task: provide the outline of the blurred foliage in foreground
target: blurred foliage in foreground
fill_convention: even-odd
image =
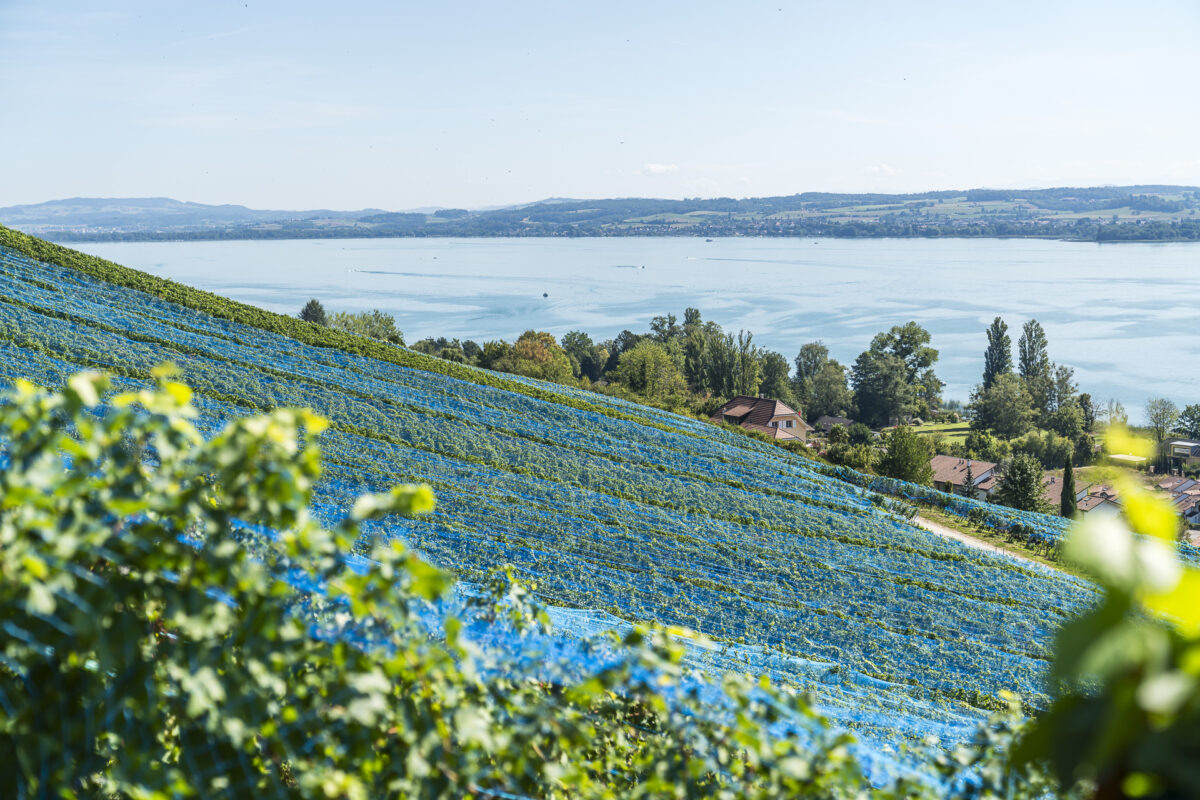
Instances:
[[[286,410],[238,421],[207,442],[193,428],[189,390],[162,373],[156,390],[113,395],[104,376],[79,374],[58,394],[20,383],[0,401],[0,768],[14,796],[230,797],[916,797],[1027,798],[1060,795],[1108,797],[1197,797],[1200,787],[1200,571],[1180,564],[1173,553],[1174,517],[1169,507],[1129,486],[1127,516],[1140,536],[1113,520],[1085,523],[1068,542],[1068,554],[1106,588],[1102,604],[1062,630],[1052,677],[1062,690],[1052,708],[1030,722],[1021,721],[1018,698],[970,743],[934,760],[940,777],[873,788],[852,755],[849,736],[832,734],[803,698],[742,677],[726,677],[715,704],[681,668],[683,648],[668,632],[639,630],[627,636],[612,658],[563,681],[536,680],[520,670],[481,670],[465,624],[508,625],[515,635],[546,626],[546,616],[506,572],[432,633],[428,605],[449,598],[453,581],[396,542],[379,547],[368,562],[348,559],[361,521],[386,515],[428,513],[435,501],[427,486],[406,486],[358,499],[351,518],[326,531],[306,512],[320,463],[314,441],[325,423],[308,412]]]
[[[1200,568],[1181,562],[1176,553],[1178,514],[1167,501],[1128,479],[1117,484],[1124,499],[1123,518],[1088,518],[1074,530],[1064,546],[1064,556],[1088,572],[1105,590],[1101,604],[1060,630],[1051,678],[1057,682],[1058,700],[1035,720],[1014,753],[1014,764],[1049,763],[1062,783],[1082,780],[1097,797],[1200,798]],[[1138,442],[1119,426],[1110,431],[1108,449],[1115,453],[1151,451],[1153,443]]]
[[[741,678],[726,679],[719,704],[704,703],[681,671],[682,646],[664,632],[638,631],[573,681],[548,683],[513,672],[480,670],[460,617],[449,617],[434,636],[417,610],[448,596],[451,578],[394,542],[356,565],[346,559],[363,519],[431,511],[435,500],[427,486],[410,486],[360,498],[349,521],[327,531],[308,518],[307,507],[320,464],[313,440],[325,423],[307,412],[284,410],[235,422],[208,442],[197,435],[188,389],[161,374],[157,390],[113,396],[105,378],[82,373],[56,394],[20,382],[0,403],[0,617],[4,630],[0,679],[0,768],[9,796],[199,797],[693,797],[860,796],[870,790],[841,735],[830,734],[802,698]],[[498,577],[487,596],[466,606],[477,617],[521,631],[545,618],[506,577]],[[779,736],[781,727],[805,728],[802,738]]]

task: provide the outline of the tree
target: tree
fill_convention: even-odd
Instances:
[[[870,446],[845,442],[832,443],[825,455],[830,462],[859,471],[870,471],[875,460],[875,452]]]
[[[779,353],[772,351],[763,352],[761,369],[762,373],[762,382],[758,391],[770,398],[779,400],[795,408],[799,404],[793,395],[791,382],[789,378],[789,365],[787,359]]]
[[[829,360],[829,350],[820,340],[803,345],[794,360],[796,378],[798,382],[807,381],[812,381]]]
[[[461,358],[454,358],[453,360],[465,360],[465,351],[457,338],[449,340],[444,337],[428,337],[412,344],[409,348],[416,351],[445,358],[444,351],[456,351]]]
[[[1179,420],[1180,414],[1178,408],[1171,400],[1163,398],[1152,398],[1147,400],[1145,408],[1147,419],[1155,437],[1156,443],[1161,444],[1172,431]]]
[[[683,373],[691,389],[696,392],[703,393],[711,390],[707,361],[709,356],[708,339],[702,327],[698,323],[694,325],[685,325],[687,333],[683,346]]]
[[[1018,342],[1018,362],[1019,374],[1028,381],[1033,377],[1048,375],[1050,370],[1047,339],[1043,328],[1036,319],[1032,319],[1023,324],[1022,333]]]
[[[607,360],[607,352],[594,344],[590,336],[584,332],[576,330],[569,332],[562,337],[560,344],[571,360],[577,376],[587,378],[591,381],[596,381],[600,379],[605,364]]]
[[[297,316],[302,320],[315,324],[325,326],[329,323],[323,306],[317,299],[313,298],[308,301]]]
[[[511,353],[511,345],[502,340],[492,340],[485,343],[478,357],[479,366],[488,369],[500,370],[500,366]]]
[[[978,430],[991,430],[1002,438],[1009,439],[1019,436],[1028,431],[1032,423],[1032,413],[1029,393],[1023,381],[1013,374],[1000,374],[994,381],[992,386],[985,390],[978,386],[972,397],[972,427]]]
[[[1033,429],[1021,438],[1014,440],[1011,444],[1011,449],[1014,454],[1023,453],[1035,458],[1045,469],[1053,469],[1062,464],[1067,456],[1077,451],[1077,443],[1050,431]]]
[[[856,360],[852,373],[859,413],[869,422],[879,424],[886,423],[890,417],[911,413],[931,414],[940,402],[941,383],[932,368],[938,357],[938,351],[928,346],[931,335],[914,321],[895,327],[874,337],[868,350]],[[897,373],[895,365],[898,361],[900,367]]]
[[[1058,407],[1042,421],[1042,427],[1072,441],[1076,441],[1085,436],[1083,413],[1078,404],[1073,402]]]
[[[645,337],[634,333],[627,329],[620,332],[614,339],[604,342],[601,346],[609,354],[603,370],[606,373],[616,368],[621,354],[632,347]]]
[[[510,351],[495,364],[494,368],[502,371],[559,383],[571,383],[574,374],[570,359],[551,333],[530,330],[525,332],[514,342]]]
[[[984,357],[984,367],[982,384],[985,389],[990,387],[997,375],[1011,373],[1012,367],[1011,340],[1007,332],[1008,327],[1001,317],[997,316],[987,331],[988,344]]]
[[[854,444],[867,445],[871,443],[873,439],[872,432],[868,426],[860,422],[854,422],[847,429],[849,443]]]
[[[403,335],[397,327],[393,316],[378,309],[355,313],[345,312],[336,312],[329,320],[329,327],[374,339],[400,345],[404,344]]]
[[[663,399],[686,391],[686,382],[670,355],[662,344],[653,340],[644,340],[623,354],[617,368],[612,374],[613,378],[628,387],[631,391],[652,399]]]
[[[1185,407],[1179,415],[1176,425],[1180,433],[1191,439],[1200,439],[1200,404],[1192,404]]]
[[[794,360],[795,372],[793,383],[793,394],[800,404],[806,409],[811,405],[816,377],[829,361],[829,355],[828,350],[823,343],[818,341],[803,345]]]
[[[933,455],[929,443],[909,426],[900,425],[889,432],[885,438],[886,450],[878,462],[877,470],[882,475],[922,485],[931,485],[933,477],[931,461]]]
[[[851,384],[854,390],[854,397],[859,415],[869,426],[876,427],[888,424],[891,418],[900,416],[911,398],[905,363],[901,358],[891,353],[872,349],[864,352],[857,358],[851,370]]]
[[[971,429],[966,436],[963,449],[964,457],[986,461],[998,464],[1010,455],[1011,451],[1009,444],[986,431]]]
[[[911,384],[916,382],[920,373],[929,368],[937,361],[939,354],[937,350],[928,346],[932,335],[913,320],[901,326],[895,326],[885,333],[876,334],[869,348],[876,352],[887,352],[899,358],[904,364],[907,372],[906,381]]]
[[[1077,400],[1083,419],[1084,433],[1089,434],[1093,432],[1096,424],[1096,410],[1090,393],[1082,393],[1078,396]]]
[[[976,495],[975,480],[972,462],[969,458],[967,462],[966,472],[964,478],[963,493],[967,498],[972,500],[977,499]]]
[[[1064,462],[1062,481],[1062,494],[1060,502],[1060,516],[1073,519],[1078,515],[1072,459],[1069,453]]]
[[[677,317],[673,314],[654,316],[650,322],[651,334],[655,340],[663,344],[683,334],[683,330],[677,323]]]
[[[1028,454],[1018,453],[1006,464],[1001,466],[1001,477],[995,494],[997,503],[1024,511],[1046,511],[1046,503],[1043,497],[1043,468],[1036,458]]]
[[[568,355],[577,361],[581,361],[591,353],[594,346],[592,339],[587,333],[579,330],[573,330],[563,335],[560,341],[560,346]]]
[[[735,367],[733,378],[734,393],[744,395],[757,395],[762,381],[762,363],[759,348],[752,344],[752,334],[748,331],[738,331]]]
[[[1075,393],[1078,388],[1077,384],[1073,381],[1074,369],[1063,365],[1053,364],[1051,372],[1052,377],[1048,408],[1052,412],[1075,402]]]
[[[1037,415],[1049,411],[1049,407],[1053,381],[1048,353],[1047,339],[1043,327],[1035,320],[1031,319],[1024,324],[1021,337],[1018,342],[1019,360],[1019,373],[1023,379],[1030,396],[1033,410]]]
[[[1162,443],[1173,430],[1179,419],[1179,410],[1173,402],[1165,398],[1152,398],[1147,400],[1145,408],[1147,420],[1155,436],[1158,468],[1164,471],[1169,465],[1169,458]]]
[[[825,363],[811,382],[811,392],[806,410],[807,418],[811,421],[825,415],[846,417],[850,415],[853,405],[853,395],[848,387],[845,367],[836,361],[832,360]]]
[[[1122,403],[1118,399],[1111,398],[1102,405],[1103,416],[1108,425],[1124,425],[1128,423],[1128,415]]]
[[[849,442],[849,434],[847,428],[840,424],[835,424],[830,429],[828,435],[828,440],[830,444],[845,444]]]

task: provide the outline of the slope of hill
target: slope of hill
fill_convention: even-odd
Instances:
[[[1045,237],[1096,240],[1200,240],[1200,188],[1187,186],[1137,185],[1133,186],[1018,190],[973,189],[904,194],[840,194],[817,192],[762,198],[698,198],[679,200],[632,198],[584,200],[554,198],[517,206],[469,211],[463,209],[415,210],[408,212],[255,211],[238,206],[208,206],[165,200],[77,200],[0,209],[0,222],[33,233],[48,235],[62,241],[433,236],[589,236],[730,235],[867,237],[996,236]]]
[[[900,748],[931,734],[950,744],[970,734],[1005,688],[1022,693],[1033,706],[1047,702],[1043,681],[1052,633],[1095,594],[1088,583],[972,549],[914,527],[887,509],[890,501],[821,473],[801,457],[698,421],[559,386],[504,377],[309,325],[139,273],[0,228],[0,384],[19,377],[54,386],[82,367],[108,370],[123,384],[145,384],[154,365],[172,360],[195,391],[203,429],[212,430],[233,417],[283,405],[308,406],[333,421],[321,440],[326,470],[313,509],[325,521],[343,517],[355,495],[418,479],[434,485],[439,509],[428,518],[376,523],[367,535],[402,538],[467,581],[479,581],[494,565],[512,563],[520,575],[534,579],[564,633],[581,636],[623,621],[651,620],[694,628],[715,639],[718,649],[694,652],[693,663],[706,669],[760,672],[809,691],[834,723],[853,730],[878,763],[889,764]]]
[[[292,211],[251,209],[240,205],[209,205],[163,198],[72,198],[41,203],[15,206],[0,209],[0,219],[9,225],[34,234],[58,233],[137,232],[175,231],[184,232],[294,220],[314,219],[353,221],[364,214],[379,213],[376,209],[353,211],[312,210]]]

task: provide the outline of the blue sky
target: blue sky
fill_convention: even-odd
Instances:
[[[335,208],[499,205],[557,196],[756,196],[807,191],[912,191],[945,188],[1200,182],[1200,2],[829,3],[463,2],[32,2],[0,0],[0,151],[6,154],[0,206],[74,196],[153,196],[270,208]]]

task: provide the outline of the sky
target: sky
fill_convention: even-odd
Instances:
[[[0,183],[0,206],[71,197],[166,197],[273,209],[483,207],[558,197],[751,197],[814,191],[923,191],[933,189],[1155,183],[1200,184],[1200,2],[808,2],[372,2],[160,2],[44,2],[0,0],[0,149],[7,157]]]

